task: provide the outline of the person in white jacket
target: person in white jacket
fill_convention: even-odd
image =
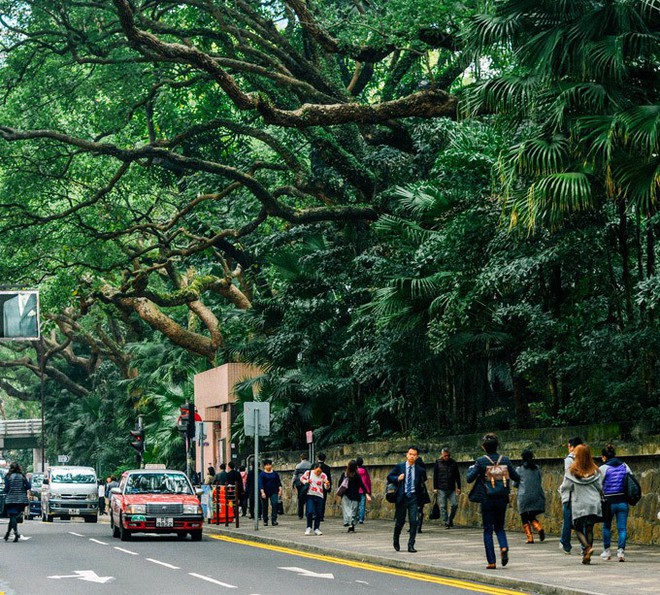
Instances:
[[[565,473],[564,479],[559,489],[563,501],[569,501],[571,506],[572,522],[577,537],[584,549],[582,560],[582,564],[589,564],[594,550],[593,545],[593,531],[594,525],[602,520],[602,489],[603,475],[595,464],[589,447],[583,444],[576,447],[573,452],[575,460]]]

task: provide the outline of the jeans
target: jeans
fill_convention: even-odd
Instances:
[[[453,526],[453,521],[457,511],[458,503],[457,495],[455,490],[447,491],[439,489],[437,493],[439,507],[440,509],[441,519],[445,525]],[[451,507],[449,514],[448,512],[448,503]]]
[[[609,549],[611,544],[611,527],[613,519],[616,518],[616,524],[618,536],[617,549],[625,549],[627,534],[627,521],[629,510],[629,505],[625,502],[618,502],[616,503],[611,503],[609,507],[603,506],[604,519],[602,532],[603,536],[603,543],[604,549]],[[608,507],[609,512],[605,512]]]
[[[399,539],[407,514],[409,522],[410,530],[408,543],[408,547],[414,547],[417,530],[417,520],[418,508],[417,497],[414,493],[409,497],[404,495],[403,500],[396,503],[395,514],[395,522],[393,539],[395,543],[398,543]]]
[[[262,505],[263,519],[264,523],[268,522],[268,508],[269,501],[272,508],[271,515],[272,524],[273,523],[277,522],[277,510],[279,501],[279,497],[277,493],[276,493],[261,499]]]
[[[363,523],[365,519],[366,511],[366,493],[361,493],[360,495],[359,506],[359,510],[358,519],[360,523]]]
[[[561,536],[560,541],[565,551],[570,552],[572,548],[571,543],[572,514],[572,510],[570,501],[563,503],[563,520]]]
[[[307,527],[312,529],[312,520],[313,522],[313,529],[319,529],[323,516],[323,512],[324,498],[316,496],[308,496],[306,506]]]
[[[496,564],[493,536],[493,531],[495,531],[500,549],[504,548],[508,549],[508,544],[504,527],[506,511],[508,504],[508,498],[486,498],[481,506],[483,525],[483,536],[486,555],[489,564]]]

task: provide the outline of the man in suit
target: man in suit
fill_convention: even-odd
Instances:
[[[37,300],[36,293],[32,292],[20,292],[14,297],[3,303],[3,337],[8,338],[35,338],[38,336],[37,313]]]
[[[405,520],[407,512],[410,529],[408,544],[408,552],[414,553],[418,550],[414,548],[417,529],[418,499],[422,497],[422,490],[427,478],[425,469],[417,464],[419,453],[417,447],[412,446],[408,449],[405,462],[397,464],[389,473],[387,479],[388,483],[397,483],[397,489],[395,509],[395,522],[393,538],[393,546],[396,551],[400,551],[400,544],[399,539]]]

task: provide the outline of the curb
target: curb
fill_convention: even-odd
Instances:
[[[321,547],[309,544],[302,544],[268,536],[255,535],[238,530],[212,525],[205,525],[205,531],[227,536],[270,545],[285,547],[303,552],[318,554],[322,556],[327,555],[352,561],[363,562],[381,566],[419,572],[442,577],[469,581],[480,584],[514,589],[540,595],[601,595],[595,591],[579,590],[532,581],[506,577],[495,573],[487,574],[419,563],[401,561],[371,554],[359,553],[328,547]]]

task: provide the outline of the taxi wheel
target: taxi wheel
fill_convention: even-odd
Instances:
[[[120,537],[120,533],[119,529],[114,523],[112,514],[110,514],[110,522],[112,533],[113,538],[118,538]]]
[[[201,541],[202,539],[202,531],[201,529],[199,530],[191,531],[190,533],[192,542],[193,541]]]
[[[123,541],[130,541],[131,537],[131,533],[123,526],[123,522],[120,516],[119,525],[119,532],[120,540]]]
[[[185,532],[178,532],[176,535],[178,540],[185,540],[187,536],[187,533]]]

